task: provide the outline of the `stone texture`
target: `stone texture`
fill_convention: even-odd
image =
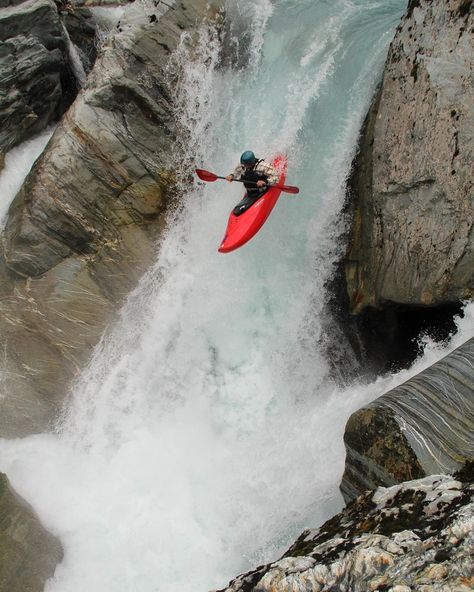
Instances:
[[[472,297],[474,293],[474,201],[472,163],[474,152],[474,89],[473,4],[464,0],[412,0],[390,47],[382,84],[369,113],[360,142],[360,151],[355,163],[352,184],[354,217],[346,263],[346,279],[352,313],[359,313],[368,306],[382,306],[388,302],[411,305],[432,306]]]
[[[386,486],[421,477],[425,475],[415,454],[404,435],[401,431],[392,410],[383,408],[364,408],[353,414],[346,425],[344,436],[346,451],[346,458],[345,471],[341,484],[341,490],[346,502],[354,499],[363,492],[374,488],[379,485]]]
[[[474,490],[471,473],[469,482],[464,484],[447,475],[438,475],[386,488],[379,488],[360,497],[318,529],[306,530],[279,560],[238,577],[230,583],[224,592],[365,592],[372,591],[403,592],[414,590],[421,592],[468,592],[474,585]]]
[[[171,148],[179,133],[166,68],[170,54],[177,45],[184,30],[191,29],[212,11],[206,0],[187,0],[155,22],[147,16],[143,23],[122,24],[123,32],[110,37],[81,92],[58,126],[45,152],[37,162],[11,206],[3,238],[3,253],[0,257],[0,345],[4,362],[3,398],[0,403],[0,436],[16,437],[48,429],[55,418],[67,393],[68,385],[87,360],[115,310],[154,259],[167,205],[173,195],[175,172]]]
[[[70,102],[75,91],[69,68],[66,42],[62,26],[55,3],[51,0],[29,0],[19,5],[0,8],[0,150],[5,152],[43,129],[53,120],[57,118]]]
[[[58,540],[45,530],[31,508],[12,490],[7,478],[4,474],[0,473],[0,592],[43,592],[46,580],[54,574],[55,567],[62,559],[63,554],[61,545]]]
[[[75,0],[74,5],[76,7],[109,7],[124,6],[128,4],[132,3],[136,0]],[[159,4],[160,0],[156,3]]]
[[[426,370],[377,399],[369,406],[354,413],[347,423],[344,438],[346,449],[346,467],[340,488],[347,502],[361,493],[378,485],[390,485],[419,476],[442,472],[454,472],[467,460],[474,459],[474,337],[450,354]]]
[[[0,0],[0,8],[5,8],[5,7],[17,5],[23,2],[25,0]]]
[[[97,31],[93,15],[89,9],[82,7],[73,7],[62,10],[60,3],[59,10],[63,24],[66,28],[71,41],[77,48],[82,64],[86,73],[89,73],[93,66],[97,56],[96,35]]]

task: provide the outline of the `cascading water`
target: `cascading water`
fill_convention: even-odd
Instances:
[[[68,53],[69,57],[69,62],[73,72],[76,79],[76,84],[78,89],[82,88],[86,82],[87,76],[84,68],[83,61],[80,50],[72,41],[66,26],[62,26],[64,36],[66,40]]]
[[[342,433],[349,413],[442,355],[434,346],[420,363],[409,371],[373,385],[342,390],[332,384],[318,342],[325,283],[338,254],[336,221],[343,202],[345,184],[361,124],[380,74],[388,45],[406,4],[404,0],[281,0],[229,1],[226,68],[219,59],[220,39],[212,30],[202,31],[199,51],[193,50],[193,63],[183,43],[173,59],[173,68],[181,73],[177,82],[177,108],[187,139],[176,147],[176,161],[227,174],[243,149],[252,149],[261,157],[284,151],[289,155],[288,183],[300,185],[299,197],[283,195],[261,232],[244,248],[226,256],[216,253],[230,209],[240,196],[243,188],[223,182],[186,188],[179,209],[172,215],[155,263],[130,297],[116,326],[104,337],[73,393],[58,433],[2,443],[2,465],[18,491],[32,503],[47,527],[60,536],[67,555],[47,587],[47,592],[191,592],[224,586],[233,575],[277,557],[304,526],[316,526],[342,506],[338,490],[344,459]],[[463,322],[473,324],[471,310]]]
[[[3,229],[9,206],[17,193],[36,159],[41,153],[54,132],[54,126],[49,126],[48,128],[33,138],[24,142],[11,150],[5,155],[5,166],[0,175],[0,229]]]

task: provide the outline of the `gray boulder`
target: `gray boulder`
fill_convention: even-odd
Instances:
[[[62,560],[63,554],[61,545],[57,539],[44,529],[31,507],[13,491],[6,476],[0,472],[0,592],[43,592],[47,579],[53,576],[57,564]]]
[[[389,485],[422,476],[443,472],[454,472],[466,461],[474,459],[474,337],[431,367],[375,400],[372,404],[354,413],[347,423],[344,436],[346,451],[346,467],[340,488],[346,501],[350,501],[368,489],[372,489],[378,485]]]
[[[70,102],[75,91],[69,68],[66,42],[62,26],[55,3],[51,0],[29,0],[19,5],[0,8],[0,152],[5,152],[45,128],[52,120],[56,119]]]
[[[368,306],[379,307],[389,302],[407,305],[432,306],[471,298],[474,293],[474,204],[472,161],[474,150],[474,89],[473,4],[462,0],[412,0],[392,42],[387,59],[382,83],[366,122],[352,180],[354,217],[346,263],[346,279],[351,311],[358,314]]]
[[[341,491],[346,502],[353,500],[362,493],[381,485],[387,486],[424,476],[425,474],[416,455],[396,420],[391,409],[380,406],[360,409],[351,416],[345,427],[344,440],[346,452],[345,470],[341,484]]]

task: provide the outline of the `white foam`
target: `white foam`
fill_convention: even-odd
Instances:
[[[19,190],[31,168],[33,164],[42,152],[54,131],[54,125],[35,137],[10,150],[5,156],[5,164],[4,168],[0,174],[0,228],[3,228],[8,210],[13,199]]]

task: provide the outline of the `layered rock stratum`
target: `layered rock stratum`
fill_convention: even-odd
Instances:
[[[58,118],[71,101],[75,93],[75,84],[69,61],[66,35],[55,3],[51,0],[28,0],[21,3],[0,8],[0,152],[6,152],[18,144],[44,129],[50,122]]]
[[[346,263],[346,279],[351,311],[358,314],[368,307],[382,307],[387,303],[417,306],[435,306],[472,298],[474,291],[474,201],[472,166],[474,151],[474,47],[473,43],[474,7],[471,1],[459,0],[435,1],[411,0],[389,50],[381,86],[372,106],[361,137],[359,154],[354,165],[353,188],[354,217]]]
[[[401,385],[381,396],[368,406],[357,411],[350,418],[345,428],[346,463],[341,488],[345,501],[350,501],[365,491],[380,485],[388,486],[418,477],[435,473],[456,471],[467,461],[474,460],[474,337],[438,362]]]

